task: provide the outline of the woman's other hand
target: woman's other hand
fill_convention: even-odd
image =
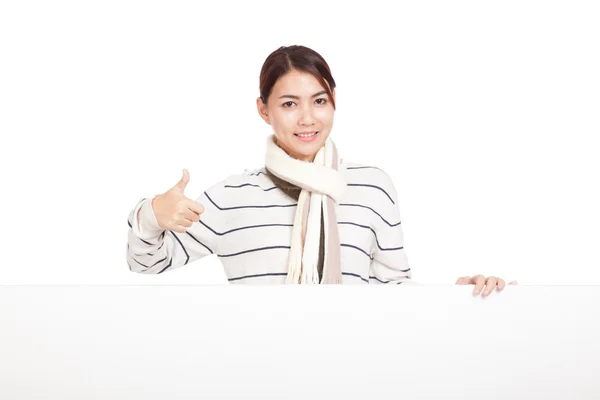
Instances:
[[[486,278],[485,276],[481,275],[477,275],[472,277],[468,276],[463,277],[459,277],[456,282],[457,285],[467,285],[472,284],[476,286],[473,291],[473,295],[477,295],[481,292],[484,287],[486,287],[485,291],[483,291],[482,297],[487,297],[497,286],[497,290],[500,291],[504,289],[505,285],[505,281],[498,277],[491,276]],[[511,281],[508,285],[515,285],[518,283],[515,281]]]

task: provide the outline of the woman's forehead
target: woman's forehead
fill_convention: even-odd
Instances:
[[[325,89],[313,75],[302,71],[293,70],[279,78],[273,88],[274,93],[302,95],[311,96],[318,92],[325,90]]]

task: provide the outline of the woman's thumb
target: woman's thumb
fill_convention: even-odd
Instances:
[[[180,181],[176,184],[175,188],[179,189],[182,193],[184,191],[190,179],[189,173],[187,169],[183,169],[183,176]]]

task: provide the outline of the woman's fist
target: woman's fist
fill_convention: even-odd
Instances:
[[[184,195],[184,191],[190,179],[188,170],[184,169],[182,179],[174,186],[166,192],[156,196],[152,201],[152,208],[159,226],[163,229],[183,233],[195,222],[200,221],[200,216],[204,211],[204,207],[200,204],[188,198]]]

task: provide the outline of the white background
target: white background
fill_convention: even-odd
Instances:
[[[417,283],[453,283],[458,276],[480,273],[518,280],[520,284],[600,284],[600,186],[598,181],[600,118],[600,13],[595,2],[568,1],[438,2],[336,2],[324,0],[292,2],[108,2],[2,2],[0,8],[1,243],[0,284],[91,283],[226,283],[218,258],[212,256],[164,275],[144,276],[130,272],[125,261],[128,214],[139,199],[164,192],[180,180],[182,167],[190,169],[191,181],[185,194],[196,199],[207,187],[229,175],[263,166],[265,138],[272,130],[257,116],[258,77],[263,60],[279,46],[300,44],[313,48],[327,59],[337,83],[337,109],[332,136],[345,160],[379,166],[391,175],[398,191],[407,254]]]

